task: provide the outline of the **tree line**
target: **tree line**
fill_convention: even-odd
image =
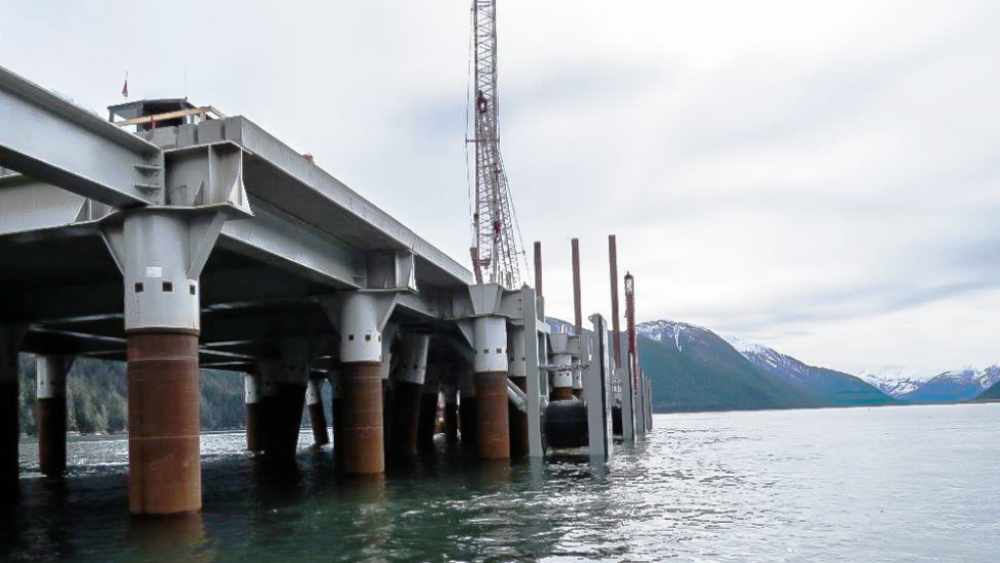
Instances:
[[[77,358],[67,378],[67,429],[84,434],[110,434],[126,432],[128,423],[127,382],[124,363],[82,358]],[[238,429],[245,427],[245,411],[243,399],[243,376],[238,373],[202,369],[200,412],[202,430]],[[29,355],[22,355],[20,359],[20,388],[19,415],[22,432],[29,435],[37,435],[35,358]]]

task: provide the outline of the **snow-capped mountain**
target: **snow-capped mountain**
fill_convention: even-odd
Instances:
[[[883,368],[863,370],[855,375],[888,395],[898,398],[913,392],[920,388],[930,378],[920,376],[913,372],[900,366],[888,366]]]
[[[947,371],[932,378],[915,390],[899,397],[910,402],[951,402],[969,400],[974,398],[990,387],[1000,379],[1000,364],[983,367],[968,366],[960,370]]]
[[[896,398],[910,402],[954,402],[973,398],[1000,380],[1000,365],[968,366],[961,369],[948,371],[933,377],[921,377],[903,368],[895,366],[861,372],[858,376]]]
[[[759,344],[735,336],[719,335],[707,328],[687,323],[662,320],[638,324],[637,330],[641,336],[657,342],[678,356],[697,355],[702,358],[702,364],[714,365],[729,353],[751,364],[742,373],[747,373],[754,368],[785,385],[790,385],[824,405],[855,405],[891,403],[895,401],[873,387],[851,375],[823,368],[810,366],[796,359]]]
[[[691,324],[668,321],[643,322],[637,326],[640,363],[652,382],[655,408],[661,411],[706,411],[820,407],[829,405],[808,392],[755,366],[709,329]]]
[[[721,335],[729,344],[754,365],[795,385],[810,392],[822,400],[842,405],[883,404],[896,402],[884,393],[866,382],[854,376],[834,370],[808,365],[792,357],[770,348],[733,335]]]
[[[711,330],[700,326],[686,323],[663,320],[640,323],[636,326],[637,334],[658,342],[665,343],[672,341],[677,350],[682,352],[684,343],[689,337],[702,344],[706,344],[704,337],[708,334],[713,334]]]

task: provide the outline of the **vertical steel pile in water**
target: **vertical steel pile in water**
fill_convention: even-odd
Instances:
[[[309,379],[306,394],[306,398],[315,445],[320,446],[328,444],[330,440],[327,431],[327,424],[322,399],[322,389],[323,379]]]
[[[339,370],[333,371],[328,375],[328,379],[331,385],[331,409],[332,413],[334,458],[337,463],[337,469],[343,469],[343,456],[345,448],[344,426],[341,377]]]
[[[612,330],[614,357],[614,368],[621,368],[621,349],[619,307],[619,302],[617,272],[617,244],[615,235],[609,235],[610,288],[611,289],[612,325]]]
[[[510,441],[508,417],[508,402],[507,385],[508,369],[506,319],[499,317],[477,317],[474,321],[474,337],[476,354],[474,363],[477,425],[477,448],[481,459],[505,459],[510,457]]]
[[[245,386],[246,432],[246,442],[247,450],[254,453],[260,453],[263,449],[264,442],[263,437],[264,428],[263,423],[263,414],[261,380],[260,374],[246,374],[244,378]]]
[[[574,300],[574,332],[581,346],[580,352],[583,353],[582,299],[581,290],[580,260],[579,241],[576,237],[571,240],[572,258],[573,290]],[[583,396],[582,383],[580,379],[580,367],[578,362],[573,372],[573,384],[571,392],[572,396],[578,399],[582,400]]]
[[[381,362],[357,362],[341,364],[342,391],[343,395],[341,402],[343,412],[344,468],[349,473],[381,473],[384,469],[382,382],[380,374]]]
[[[476,445],[477,435],[477,412],[475,376],[471,368],[459,375],[460,388],[459,423],[461,435],[461,443],[463,448],[473,450],[477,449]]]
[[[19,488],[19,360],[18,355],[24,332],[23,327],[0,324],[0,497],[15,496]]]
[[[198,337],[193,334],[162,332],[131,333],[127,337],[129,420],[129,481],[130,509],[133,514],[168,514],[198,510],[201,506],[201,486],[199,429],[199,384]]]
[[[528,388],[527,379],[525,343],[526,334],[523,327],[512,327],[508,332],[508,358],[509,380],[522,391],[526,393]],[[515,457],[527,456],[529,452],[528,420],[527,413],[519,410],[513,402],[509,400],[508,408],[511,455]]]
[[[481,458],[486,459],[502,459],[510,457],[510,442],[508,422],[508,400],[506,384],[507,372],[476,373],[477,448]]]
[[[449,384],[444,386],[444,427],[446,444],[454,444],[458,442],[459,428],[459,418],[457,396],[457,390],[455,384]]]
[[[66,471],[66,441],[67,419],[66,392],[66,377],[74,358],[65,356],[36,356],[36,367],[37,391],[36,395],[38,448],[39,452],[39,468],[42,473],[48,476],[60,475]]]
[[[308,357],[305,351],[296,349],[291,343],[282,345],[281,360],[266,360],[259,362],[262,373],[264,418],[264,459],[270,464],[290,464],[295,462],[309,372]]]
[[[441,371],[441,365],[428,366],[422,393],[420,405],[417,436],[417,447],[419,451],[427,453],[434,451],[434,439],[436,431],[438,410],[438,405]]]

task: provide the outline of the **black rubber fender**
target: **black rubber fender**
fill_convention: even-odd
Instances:
[[[547,406],[543,422],[543,427],[546,443],[549,448],[572,448],[589,446],[589,435],[587,421],[587,411],[584,403],[577,400],[552,401]]]

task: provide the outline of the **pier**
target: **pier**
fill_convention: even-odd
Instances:
[[[272,464],[294,464],[302,412],[309,408],[317,446],[331,440],[339,471],[349,474],[382,474],[388,457],[407,457],[432,449],[439,402],[443,403],[445,441],[462,445],[485,460],[543,456],[556,447],[584,448],[596,458],[612,456],[613,425],[626,443],[634,441],[651,426],[650,389],[634,358],[634,309],[630,353],[622,355],[618,322],[616,241],[610,237],[613,319],[583,314],[578,244],[573,242],[575,317],[572,330],[556,331],[545,320],[540,243],[535,245],[535,286],[476,280],[476,275],[249,119],[179,100],[138,101],[111,107],[108,120],[92,114],[2,67],[0,72],[0,233],[0,493],[15,493],[18,485],[18,353],[32,353],[37,357],[40,458],[44,474],[57,476],[66,469],[66,380],[75,357],[87,357],[128,363],[130,511],[136,515],[170,515],[202,509],[199,437],[199,369],[227,370],[245,381],[247,448]],[[323,387],[331,384],[333,421],[323,420]]]

